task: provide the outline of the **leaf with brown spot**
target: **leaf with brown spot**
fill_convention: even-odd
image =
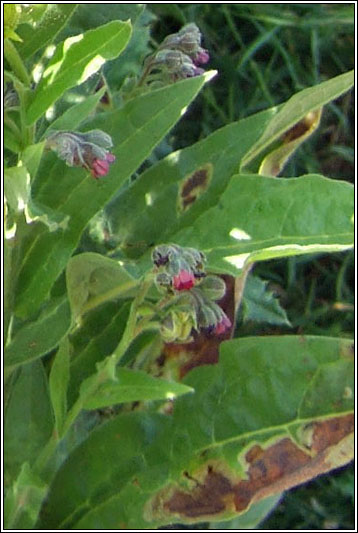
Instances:
[[[228,520],[244,513],[256,503],[349,462],[353,456],[353,398],[347,398],[337,407],[337,397],[344,397],[349,383],[348,364],[353,374],[353,357],[348,357],[350,340],[289,335],[235,339],[221,342],[218,364],[197,366],[185,376],[184,382],[195,389],[195,394],[175,400],[173,414],[161,416],[143,412],[121,414],[101,426],[84,442],[78,446],[58,471],[47,501],[47,514],[40,527],[57,529],[64,525],[73,529],[96,529],[99,523],[103,529],[110,529],[123,522],[130,529],[150,529],[173,523],[187,523]],[[317,403],[317,411],[311,406],[309,416],[305,416],[308,399],[316,398],[318,390],[325,400]],[[118,441],[118,432],[124,437]]]
[[[207,163],[184,178],[179,185],[177,208],[179,213],[183,212],[190,207],[192,203],[196,201],[208,188],[210,183],[213,172],[213,163]]]
[[[263,160],[258,173],[262,175],[272,176],[276,176],[280,173],[290,157],[291,157],[301,144],[306,140],[315,132],[319,125],[322,111],[322,107],[314,111],[310,111],[305,117],[284,133],[282,137],[282,144],[277,148],[270,152]]]

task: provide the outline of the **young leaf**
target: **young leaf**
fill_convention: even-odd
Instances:
[[[4,505],[4,524],[6,529],[20,530],[23,529],[33,529],[37,520],[40,508],[47,491],[47,487],[40,478],[33,473],[28,463],[24,463],[18,476],[12,487],[9,488],[6,495]]]
[[[66,275],[67,289],[73,315],[75,319],[85,312],[111,299],[126,298],[133,295],[139,281],[133,279],[121,265],[116,261],[99,254],[89,252],[77,255],[70,259],[67,266]]]
[[[80,235],[93,216],[102,209],[122,184],[139,166],[157,144],[181,116],[183,110],[196,95],[206,80],[210,79],[212,72],[204,76],[198,76],[149,93],[130,101],[122,109],[100,114],[85,125],[89,130],[98,128],[107,132],[112,137],[115,147],[113,151],[117,159],[112,166],[109,174],[102,187],[83,169],[66,167],[62,161],[57,161],[52,154],[48,154],[40,168],[34,186],[34,200],[70,217],[68,227],[64,230],[51,234],[43,233],[36,233],[21,267],[18,286],[17,313],[27,315],[35,310],[46,297],[52,285],[64,268],[77,245]],[[129,150],[128,146],[135,146],[136,150]]]
[[[67,298],[53,299],[36,321],[27,323],[19,330],[5,349],[5,365],[11,367],[30,362],[42,356],[55,348],[68,331],[71,325],[71,313],[69,304]]]
[[[210,266],[219,271],[236,274],[246,263],[279,257],[324,251],[335,251],[344,250],[353,246],[353,187],[347,182],[331,180],[319,175],[308,175],[292,179],[276,178],[253,175],[237,175],[232,177],[229,185],[221,197],[219,204],[202,214],[190,228],[185,228],[172,237],[173,241],[179,244],[198,248],[207,254]]]
[[[354,83],[354,71],[350,71],[312,87],[307,88],[295,94],[282,106],[277,114],[267,126],[259,139],[250,149],[242,160],[241,169],[245,167],[271,144],[303,119],[309,113],[317,110],[327,103],[339,97],[351,88]]]
[[[103,384],[93,396],[84,402],[83,409],[97,409],[121,403],[140,401],[168,400],[189,392],[193,392],[193,389],[183,384],[152,377],[145,372],[123,368],[118,368],[116,372],[116,381],[109,381]]]
[[[63,425],[67,411],[67,392],[70,376],[70,345],[67,337],[61,341],[59,348],[52,364],[49,380],[50,396],[55,418],[55,428],[60,438]]]
[[[243,300],[243,317],[245,321],[250,320],[277,325],[282,325],[291,326],[286,313],[286,312],[281,306],[278,299],[267,288],[268,282],[262,280],[256,276],[248,276],[246,282]]]
[[[58,45],[54,55],[44,72],[41,80],[36,89],[31,103],[27,111],[27,121],[29,125],[36,121],[66,90],[80,84],[97,71],[104,64],[106,60],[113,59],[120,54],[125,47],[130,37],[131,31],[131,26],[129,22],[113,21],[105,25],[68,39]]]
[[[195,393],[177,399],[171,417],[140,413],[121,414],[103,425],[75,450],[60,469],[52,485],[41,524],[42,528],[65,528],[88,529],[121,527],[130,529],[155,528],[174,522],[186,523],[228,520],[246,512],[250,504],[281,492],[351,460],[353,453],[353,398],[346,393],[352,382],[345,369],[349,366],[353,375],[352,341],[319,337],[274,336],[237,339],[222,343],[219,364],[193,369],[184,382],[195,389]],[[304,409],[319,372],[328,373],[319,392],[324,398],[324,416],[321,406],[313,407],[307,419]]]
[[[40,49],[51,43],[70,18],[77,6],[77,4],[47,4],[47,9],[40,20],[35,27],[31,24],[23,24],[18,27],[18,33],[22,40],[17,46],[19,53],[23,60],[27,60]]]

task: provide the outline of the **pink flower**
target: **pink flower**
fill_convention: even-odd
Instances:
[[[105,159],[94,159],[91,168],[91,173],[94,178],[97,179],[100,177],[105,176],[109,171],[109,164],[114,162],[116,158],[113,154],[109,153],[107,153],[105,157]]]
[[[222,319],[216,326],[214,330],[215,335],[219,335],[226,332],[231,326],[232,325],[230,319],[225,315]]]
[[[205,64],[209,61],[210,57],[208,52],[204,49],[201,49],[201,51],[199,51],[193,59],[194,64],[197,65],[201,64]]]
[[[174,289],[179,291],[184,290],[188,290],[192,288],[195,284],[195,279],[194,274],[186,270],[181,270],[178,275],[174,276],[173,279],[173,285]]]

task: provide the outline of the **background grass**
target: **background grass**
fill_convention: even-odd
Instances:
[[[220,127],[286,100],[299,90],[316,84],[354,68],[354,4],[161,4],[147,6],[158,17],[151,30],[153,44],[160,43],[165,36],[176,31],[186,22],[195,22],[204,35],[203,46],[209,50],[211,59],[207,67],[218,70],[218,75],[202,92],[189,109],[185,117],[170,134],[169,144],[175,149],[190,145]],[[346,337],[354,336],[354,252],[349,251],[341,254],[322,254],[261,263],[255,267],[254,273],[270,283],[270,288],[275,291],[292,324],[291,333]],[[287,492],[275,510],[259,525],[259,529],[354,529],[354,464],[350,465]],[[282,174],[289,177],[313,172],[354,183],[354,95],[352,91],[325,107],[319,129],[296,153],[286,166]],[[243,322],[239,316],[238,335],[279,334],[288,330],[251,322]],[[199,529],[207,525],[201,524],[188,529]]]

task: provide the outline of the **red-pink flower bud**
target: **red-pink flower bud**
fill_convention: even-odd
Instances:
[[[193,63],[198,66],[198,65],[202,64],[206,64],[209,60],[210,58],[209,53],[204,49],[200,49],[202,50],[198,52],[193,59]]]
[[[178,275],[174,276],[173,279],[173,285],[174,289],[179,291],[184,290],[190,290],[195,284],[195,279],[194,274],[190,272],[185,270],[181,270]]]
[[[230,319],[225,315],[222,319],[216,326],[214,330],[215,335],[219,335],[226,332],[231,326],[232,325]]]
[[[95,159],[92,164],[91,173],[93,177],[97,179],[98,178],[104,176],[108,173],[109,169],[109,163],[110,163],[114,162],[116,158],[113,154],[109,153],[107,153],[104,160],[99,159]]]

